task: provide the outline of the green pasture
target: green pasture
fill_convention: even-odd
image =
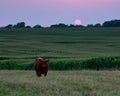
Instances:
[[[0,64],[11,64],[9,63],[16,64],[23,64],[23,65],[27,64],[31,64],[33,63],[35,58],[39,57],[49,58],[53,65],[54,62],[61,62],[66,61],[64,62],[71,61],[80,61],[89,59],[94,58],[114,56],[120,56],[120,28],[51,28],[31,29],[16,29],[12,28],[14,29],[0,29]]]

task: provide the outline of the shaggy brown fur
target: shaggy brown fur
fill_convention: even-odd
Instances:
[[[37,60],[36,58],[34,62],[34,66],[36,73],[36,74],[39,78],[43,73],[45,77],[46,76],[48,71],[48,64],[46,63],[50,60],[46,60],[42,58],[37,58]]]

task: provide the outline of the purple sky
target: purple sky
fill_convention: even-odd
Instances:
[[[15,24],[22,21],[27,22],[25,23],[32,26],[38,24],[39,24],[43,26],[48,26],[54,24],[62,23],[69,24],[74,24],[74,22],[76,19],[80,19],[82,23],[82,25],[91,24],[102,23],[107,20],[118,19],[120,19],[120,0],[0,0],[0,26],[4,26],[8,24]]]

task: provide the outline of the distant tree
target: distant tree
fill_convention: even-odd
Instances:
[[[70,27],[81,27],[81,28],[86,26],[80,25],[76,25],[70,24],[69,28]]]
[[[75,27],[75,25],[71,24],[70,23],[69,27]]]
[[[88,24],[87,27],[94,27],[94,25],[92,24]]]
[[[26,28],[31,28],[31,26],[27,25]]]
[[[68,25],[62,23],[58,23],[60,24],[51,25],[51,27],[68,27]]]
[[[14,25],[10,24],[4,27],[5,28],[13,28],[13,26]]]
[[[42,28],[42,26],[37,24],[38,25],[33,26],[33,28]]]
[[[103,24],[103,27],[120,27],[120,20],[113,20],[109,21],[105,21]]]
[[[111,22],[110,21],[106,21],[103,23],[103,27],[111,27]]]
[[[59,23],[58,26],[61,27],[68,27],[68,25],[61,23]]]
[[[79,27],[83,28],[85,26],[81,25],[77,25],[74,27]]]
[[[55,24],[50,26],[51,28],[54,27],[58,27],[58,24]]]
[[[93,26],[95,27],[101,27],[101,25],[102,24],[98,23]]]
[[[20,22],[15,25],[14,24],[14,28],[25,28],[25,22]]]

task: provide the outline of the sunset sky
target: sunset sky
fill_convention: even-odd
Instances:
[[[74,21],[77,19],[81,20],[82,25],[93,24],[99,23],[103,23],[105,21],[115,19],[120,19],[120,0],[0,0],[0,26],[4,26],[10,24],[15,24],[23,21],[28,25],[35,26],[33,25],[39,24],[43,26],[49,26],[53,24],[63,23],[68,24],[74,24]]]

